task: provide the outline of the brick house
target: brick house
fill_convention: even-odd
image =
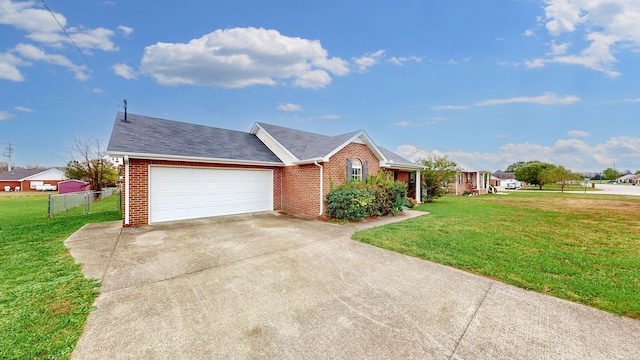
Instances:
[[[324,212],[324,200],[332,184],[336,186],[353,179],[365,179],[381,170],[393,172],[395,179],[409,184],[409,194],[420,194],[419,181],[420,172],[423,168],[374,143],[363,130],[335,136],[328,136],[257,122],[248,133],[130,114],[118,113],[107,150],[110,156],[123,159],[123,226],[137,226],[160,222],[200,218],[214,216],[278,210],[311,217],[321,216]]]
[[[65,180],[65,173],[63,170],[56,168],[39,169],[13,169],[10,171],[0,173],[0,191],[29,191],[56,190],[59,182]]]

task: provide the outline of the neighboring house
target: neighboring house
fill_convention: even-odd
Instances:
[[[47,169],[13,169],[10,171],[0,173],[0,190],[5,191],[22,191],[37,190],[41,191],[46,190],[56,190],[59,182],[65,179],[65,172],[57,168],[49,168]]]
[[[456,195],[463,195],[467,194],[472,195],[478,195],[487,194],[494,191],[490,185],[491,173],[488,171],[479,170],[467,165],[461,168],[461,172],[458,172],[455,187],[455,191]]]
[[[314,217],[323,215],[325,198],[331,187],[355,179],[365,179],[381,170],[393,172],[394,178],[410,184],[412,194],[419,194],[420,172],[423,168],[378,145],[362,130],[336,136],[328,136],[257,122],[248,133],[130,114],[125,122],[123,113],[118,113],[107,150],[110,156],[123,159],[123,226],[136,226],[159,222],[263,211],[283,210],[291,213]]]
[[[617,182],[628,183],[637,183],[639,180],[640,182],[640,175],[630,174],[629,174],[621,177],[616,180]]]
[[[78,192],[86,192],[89,188],[89,184],[83,181],[74,179],[66,180],[58,183],[58,190],[59,194],[62,194]]]
[[[515,174],[510,172],[505,172],[498,170],[491,175],[501,181],[498,185],[503,187],[506,189],[517,189],[521,187],[522,183],[515,179]]]
[[[488,171],[478,170],[471,166],[465,164],[447,155],[446,156],[457,164],[459,171],[453,184],[446,184],[446,185],[450,191],[457,195],[472,194],[486,194],[490,192],[494,192],[493,185],[490,183],[491,179],[491,173]],[[414,163],[418,163],[426,159],[431,159],[435,157],[442,157],[442,155],[434,153],[422,149],[417,149],[407,158]]]

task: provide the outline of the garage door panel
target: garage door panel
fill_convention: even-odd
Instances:
[[[150,223],[157,222],[188,219],[262,211],[268,211],[273,210],[273,175],[271,170],[253,170],[197,168],[163,167],[151,167],[149,174],[149,191]]]

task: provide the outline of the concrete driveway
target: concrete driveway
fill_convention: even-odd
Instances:
[[[422,213],[409,212],[405,216],[351,226],[334,224],[273,213],[266,213],[171,223],[121,231],[119,223],[88,224],[64,242],[88,276],[102,280],[100,294],[73,355],[73,359],[223,359],[554,359],[640,359],[640,322],[615,316],[595,309],[520,289],[454,269],[409,257],[350,240],[351,234],[358,229],[406,219]]]

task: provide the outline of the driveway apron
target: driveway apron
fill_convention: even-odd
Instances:
[[[120,222],[86,225],[64,242],[88,276],[101,280],[100,293],[72,359],[272,359],[277,358],[306,359],[640,359],[640,322],[606,313],[592,308],[517,288],[448,267],[406,256],[350,240],[355,230],[408,219],[425,214],[408,210],[403,216],[384,218],[356,225],[339,225],[276,213],[264,213],[168,223],[136,228],[120,229]]]

